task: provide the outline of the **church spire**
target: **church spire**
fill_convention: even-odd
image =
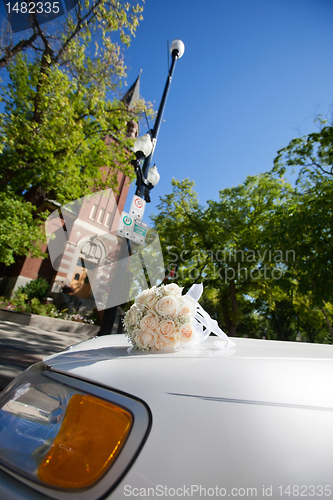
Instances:
[[[140,73],[136,80],[122,98],[121,101],[124,103],[128,110],[131,110],[139,99],[140,97],[140,82],[141,70]]]

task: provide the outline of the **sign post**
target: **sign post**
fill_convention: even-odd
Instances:
[[[134,195],[132,199],[131,205],[130,208],[130,215],[138,219],[142,220],[145,208],[146,202],[144,199],[136,195]]]
[[[148,228],[148,225],[141,221],[144,213],[146,201],[140,197],[134,194],[132,201],[129,214],[123,211],[120,218],[117,231],[118,236],[125,238],[136,243],[140,245],[144,244]]]

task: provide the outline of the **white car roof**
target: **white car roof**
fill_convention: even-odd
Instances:
[[[236,346],[230,349],[221,349],[215,346],[219,337],[211,336],[201,345],[190,348],[182,348],[173,352],[155,352],[129,351],[130,344],[124,335],[112,335],[93,338],[72,347],[62,353],[48,357],[43,361],[54,370],[134,395],[145,400],[149,405],[153,395],[172,394],[186,397],[223,398],[244,401],[261,402],[266,404],[328,407],[333,408],[333,393],[328,386],[333,377],[333,346],[328,345],[235,338]]]

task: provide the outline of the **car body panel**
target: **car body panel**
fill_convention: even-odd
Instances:
[[[333,442],[332,422],[333,412],[333,347],[316,344],[290,343],[248,339],[235,339],[236,346],[231,349],[221,349],[216,346],[217,337],[211,337],[201,345],[172,352],[143,352],[130,350],[130,345],[124,336],[106,336],[88,340],[61,353],[47,358],[43,361],[53,370],[136,396],[146,402],[153,414],[153,425],[147,440],[136,461],[114,492],[115,499],[149,491],[159,497],[156,488],[185,488],[194,485],[204,488],[220,487],[229,492],[234,488],[255,488],[259,499],[265,486],[275,488],[277,498],[279,486],[296,485],[328,485],[332,482]],[[199,490],[193,492],[192,498],[203,496]]]

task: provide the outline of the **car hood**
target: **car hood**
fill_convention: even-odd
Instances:
[[[271,405],[316,407],[333,409],[333,393],[329,387],[333,374],[333,346],[315,344],[234,338],[235,346],[230,349],[222,349],[218,347],[218,337],[210,337],[201,345],[190,348],[182,348],[176,351],[149,352],[133,350],[125,335],[110,335],[91,339],[71,347],[61,353],[45,358],[44,362],[53,370],[134,395],[145,400],[148,404],[153,406],[162,394],[209,399],[221,399]]]
[[[333,346],[234,338],[235,346],[230,349],[219,349],[217,337],[210,337],[198,347],[180,349],[174,352],[143,352],[132,350],[125,336],[115,335],[92,339],[70,348],[65,352],[45,359],[45,363],[53,370],[141,398],[150,407],[152,418],[152,425],[149,436],[134,464],[114,492],[115,498],[123,498],[133,491],[133,496],[157,490],[158,485],[185,487],[195,484],[207,488],[212,486],[225,487],[225,496],[234,496],[234,487],[254,487],[259,494],[266,484],[274,489],[274,499],[279,496],[281,485],[331,485],[331,466],[333,458],[333,435],[332,431],[333,393],[331,385],[333,376]],[[201,497],[201,491],[196,490],[195,498]]]

